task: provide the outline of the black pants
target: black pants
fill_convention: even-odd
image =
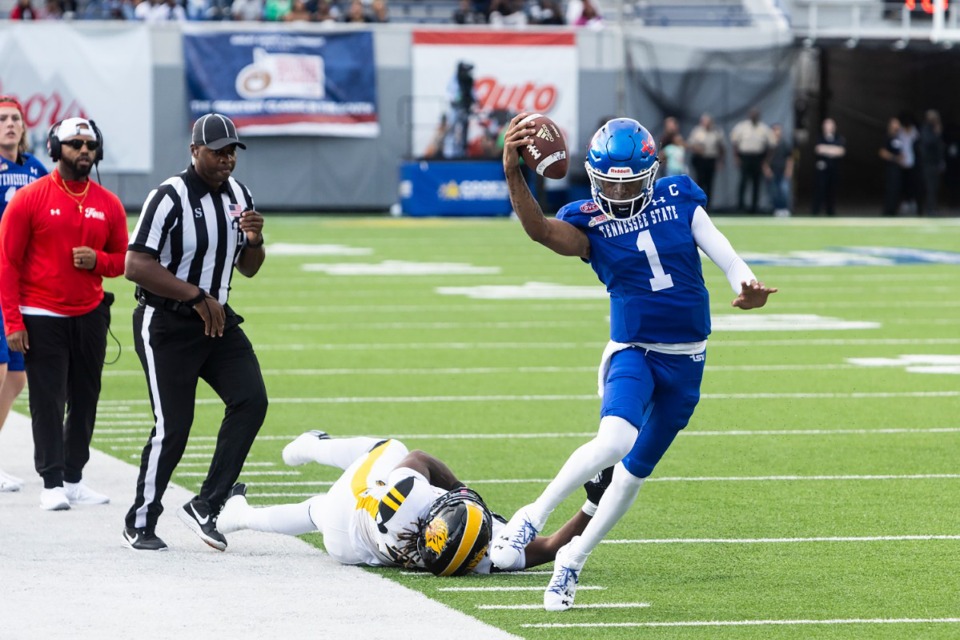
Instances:
[[[717,160],[716,158],[695,155],[692,159],[692,165],[694,169],[697,184],[704,191],[707,198],[708,209],[712,202],[712,187],[716,170]]]
[[[186,317],[177,312],[141,305],[134,311],[133,322],[135,347],[146,375],[150,398],[156,422],[142,454],[135,501],[126,516],[126,526],[153,529],[163,509],[161,500],[173,473],[184,452],[193,421],[197,386],[200,379],[208,383],[226,405],[211,463],[199,495],[217,513],[240,473],[250,449],[266,415],[268,400],[258,360],[251,344],[239,325],[242,319],[228,309],[227,326],[222,337],[214,338],[204,336],[202,320],[194,313]]]
[[[75,483],[82,479],[82,470],[90,458],[89,448],[95,424],[110,316],[109,303],[102,302],[96,309],[84,315],[67,318],[31,315],[23,316],[30,343],[25,359],[34,445],[35,468],[43,480],[45,489],[60,486],[65,482]]]
[[[738,195],[738,207],[741,212],[746,211],[753,213],[758,212],[759,203],[760,185],[762,178],[762,166],[764,154],[741,154],[740,157],[741,164],[740,169],[740,177]],[[745,194],[748,182],[751,184],[751,203],[749,208],[746,207]]]
[[[835,206],[838,176],[838,172],[836,168],[826,168],[822,169],[815,169],[815,178],[814,191],[812,201],[812,215],[820,215],[821,209],[825,208],[826,215],[831,216],[835,216]]]

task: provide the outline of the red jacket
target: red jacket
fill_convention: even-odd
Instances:
[[[123,273],[128,234],[125,210],[118,197],[92,180],[85,198],[72,198],[61,188],[62,178],[56,171],[18,190],[6,209],[0,222],[0,295],[6,336],[25,329],[20,310],[22,306],[35,307],[66,316],[84,315],[96,308],[103,298],[102,277],[118,277]],[[82,245],[97,251],[97,262],[94,270],[83,270],[74,266],[72,249]],[[80,192],[86,183],[68,182],[67,186],[71,191]]]

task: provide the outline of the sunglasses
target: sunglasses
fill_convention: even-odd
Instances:
[[[76,150],[80,150],[85,144],[89,151],[96,151],[100,145],[99,141],[95,140],[91,141],[87,140],[73,139],[75,140],[64,141],[62,144],[66,145]]]

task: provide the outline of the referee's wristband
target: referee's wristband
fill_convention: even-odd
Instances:
[[[258,248],[263,246],[264,242],[264,238],[262,234],[260,234],[259,239],[260,237],[259,243],[254,244],[249,241],[249,238],[246,246],[250,248]]]
[[[207,295],[207,292],[201,288],[198,293],[195,297],[185,301],[185,305],[186,304],[192,307],[204,301]]]

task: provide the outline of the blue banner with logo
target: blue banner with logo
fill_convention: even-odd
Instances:
[[[432,216],[439,215],[462,216],[507,216],[512,210],[501,161],[412,161],[401,164],[400,202],[402,214],[412,216]]]
[[[213,110],[231,117],[243,135],[325,135],[355,137],[376,137],[379,133],[376,97],[376,79],[372,32],[333,33],[252,31],[208,32],[186,26],[183,39],[184,57],[190,111],[194,120]]]

